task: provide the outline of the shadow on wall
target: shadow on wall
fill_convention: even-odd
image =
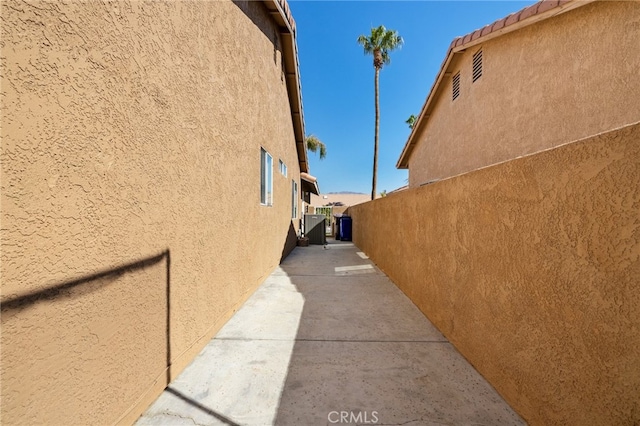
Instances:
[[[283,262],[284,260],[291,252],[297,245],[297,233],[292,220],[291,220],[289,227],[286,238],[284,244],[281,257],[279,262]]]
[[[271,26],[269,13],[262,2],[241,0],[232,0],[233,4],[237,6],[256,26],[273,44],[273,61],[277,66],[278,54],[281,50],[277,31]]]
[[[255,425],[360,424],[416,424],[437,423],[466,424],[523,424],[491,388],[411,302],[351,243],[329,240],[328,244],[296,248],[264,282],[247,302],[139,420],[136,425],[170,424],[178,419],[197,424]]]
[[[3,384],[2,418],[6,421],[38,422],[46,417],[50,421],[63,421],[67,418],[82,419],[83,411],[89,417],[101,410],[90,402],[79,405],[78,401],[70,401],[66,393],[77,381],[80,388],[73,388],[77,398],[92,401],[89,395],[96,386],[90,383],[98,380],[105,391],[99,395],[104,416],[93,417],[102,422],[114,422],[117,414],[113,399],[122,399],[122,387],[129,387],[135,401],[145,390],[158,376],[166,367],[166,385],[171,378],[171,335],[170,331],[171,255],[168,249],[159,254],[25,294],[5,298],[0,303],[3,328],[2,342],[3,350],[2,380]],[[139,358],[154,352],[153,360],[136,360],[138,364],[150,363],[144,377],[139,377],[129,363],[132,358]],[[125,375],[130,383],[121,383],[109,377],[116,370],[127,370]],[[34,392],[35,384],[46,393]],[[157,355],[163,352],[165,356],[162,362]],[[164,331],[157,325],[164,322]],[[123,412],[129,407],[125,400]],[[147,349],[140,353],[138,346]],[[147,324],[139,324],[141,317]],[[164,261],[164,268],[157,269]],[[62,415],[57,417],[51,410]],[[146,331],[155,332],[147,336]]]

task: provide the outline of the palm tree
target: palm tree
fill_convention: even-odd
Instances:
[[[390,63],[390,58],[389,53],[394,50],[401,47],[403,40],[395,30],[388,30],[382,25],[376,28],[372,28],[370,36],[360,35],[357,40],[358,44],[362,45],[364,49],[364,54],[373,54],[373,64],[375,71],[375,128],[374,151],[373,173],[372,186],[372,201],[376,197],[377,170],[378,144],[379,138],[379,72],[383,66]]]
[[[417,119],[417,118],[413,113],[405,122],[407,123],[410,129],[413,129],[414,126]]]
[[[319,151],[319,156],[322,161],[326,156],[326,145],[321,141],[314,135],[310,135],[306,137],[306,145],[308,150],[315,153]]]

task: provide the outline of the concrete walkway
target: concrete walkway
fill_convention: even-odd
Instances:
[[[298,247],[262,285],[192,363],[167,389],[138,421],[137,425],[289,425],[374,424],[416,426],[429,425],[518,425],[524,422],[391,281],[352,244],[334,242],[326,246]]]

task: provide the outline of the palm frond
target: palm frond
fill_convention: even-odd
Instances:
[[[365,36],[364,35],[360,35],[357,40],[358,44],[362,45],[364,50],[364,54],[369,54],[373,53],[373,49],[369,39]]]
[[[319,150],[319,156],[322,161],[326,156],[326,145],[314,135],[310,135],[306,137],[306,141],[307,149],[312,152],[317,153]]]
[[[382,64],[374,62],[374,66],[380,69],[383,64],[390,64],[390,52],[401,47],[403,43],[403,39],[398,34],[396,30],[388,30],[382,25],[379,26],[372,28],[369,36],[364,35],[360,35],[357,40],[358,44],[363,46],[365,54],[374,54],[378,51],[382,60]]]
[[[388,51],[386,50],[381,50],[381,54],[383,61],[384,64],[387,65],[391,62],[390,56]]]
[[[411,114],[407,120],[404,122],[407,123],[410,129],[414,129],[413,128],[417,120],[417,117],[413,114]]]

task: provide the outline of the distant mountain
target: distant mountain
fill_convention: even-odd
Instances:
[[[330,192],[326,194],[342,194],[359,195],[367,195],[364,193],[348,191],[342,191],[338,192]]]

